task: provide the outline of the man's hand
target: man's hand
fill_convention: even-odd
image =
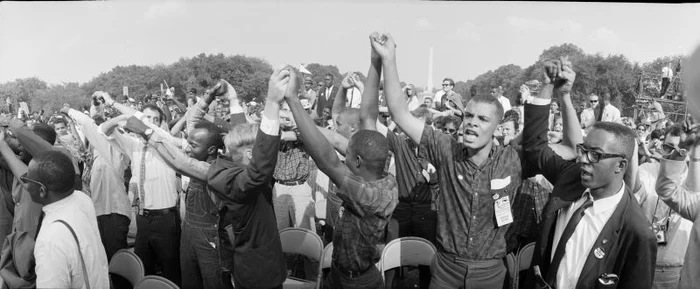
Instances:
[[[558,62],[559,67],[557,69],[557,77],[554,83],[555,87],[560,93],[562,95],[570,93],[576,76],[576,74],[573,70],[571,62],[568,60],[568,56],[560,58]]]
[[[287,80],[286,89],[284,92],[284,98],[288,100],[298,99],[298,95],[296,92],[301,82],[299,78],[299,74],[294,68],[290,66],[287,71],[288,77],[287,75]],[[293,115],[292,118],[293,120]]]
[[[341,82],[342,87],[346,89],[348,89],[354,86],[351,73],[346,73],[346,74]]]
[[[550,84],[554,83],[558,75],[560,65],[557,60],[553,61],[549,61],[545,62],[544,67],[544,73],[543,71],[544,77],[544,84]]]
[[[388,34],[380,34],[376,32],[370,35],[370,40],[373,50],[384,60],[395,60],[395,56],[396,46],[392,37]]]
[[[269,80],[268,89],[268,94],[265,100],[269,102],[279,103],[283,100],[286,95],[287,90],[290,79],[290,72],[294,69],[290,66],[285,66],[287,67],[280,68],[274,71]],[[295,97],[297,93],[293,93]]]
[[[100,97],[104,99],[106,105],[111,106],[113,105],[115,101],[109,94],[109,93],[102,91],[95,91],[97,92],[93,93],[93,97],[100,98]]]
[[[150,128],[143,123],[143,122],[134,116],[132,116],[127,119],[126,125],[124,127],[125,130],[141,135],[145,135],[146,130]]]

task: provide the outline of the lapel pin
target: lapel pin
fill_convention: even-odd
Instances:
[[[603,239],[602,242],[602,244],[605,244],[609,241],[607,239]]]
[[[494,194],[493,196],[493,200],[498,200],[499,198],[499,194]]]
[[[459,180],[463,180],[463,176],[462,175],[458,175],[458,178]]]
[[[594,251],[594,256],[598,259],[602,259],[605,255],[605,253],[601,247],[597,247]]]

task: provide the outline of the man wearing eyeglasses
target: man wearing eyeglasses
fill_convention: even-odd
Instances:
[[[619,123],[601,122],[593,124],[583,143],[576,145],[576,160],[564,160],[547,146],[546,127],[549,108],[543,102],[548,104],[552,94],[555,90],[560,94],[561,102],[571,102],[570,94],[575,75],[568,60],[562,59],[557,62],[548,63],[545,69],[545,84],[538,96],[539,102],[526,105],[525,131],[523,138],[523,155],[525,159],[526,171],[532,174],[540,172],[555,186],[544,212],[540,235],[533,258],[533,283],[529,288],[650,288],[653,281],[657,247],[656,240],[648,222],[643,221],[644,215],[630,187],[635,187],[634,178],[627,178],[633,182],[625,181],[625,173],[636,177],[635,132]],[[577,121],[573,111],[565,110],[562,114],[567,121]]]
[[[590,131],[594,123],[600,121],[621,123],[621,118],[620,111],[611,104],[607,103],[610,98],[610,94],[606,93],[604,98],[601,99],[598,95],[592,94],[589,97],[589,101],[590,107],[585,109],[581,114],[581,127],[586,132]]]
[[[671,209],[657,193],[656,186],[661,166],[659,162],[646,162],[639,167],[640,180],[645,189],[636,195],[646,217],[652,224],[652,228],[657,238],[658,248],[653,288],[689,288],[678,286],[691,232],[692,222],[686,219],[676,211]],[[679,148],[680,141],[683,131],[681,125],[675,125],[666,130],[666,137],[662,136],[663,140],[662,148],[658,153],[662,156],[658,159],[663,162],[662,158],[668,158],[674,153],[686,159],[686,150]],[[696,183],[686,179],[689,171],[685,170],[678,175],[677,180],[688,184]]]

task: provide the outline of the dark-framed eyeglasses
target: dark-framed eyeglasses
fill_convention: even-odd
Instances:
[[[598,100],[590,100],[590,103],[598,103]]]
[[[451,84],[442,84],[443,87],[451,86]]]
[[[587,149],[581,144],[576,145],[576,151],[578,159],[581,160],[585,156],[588,162],[593,163],[597,163],[603,159],[619,157],[621,158],[625,158],[625,154],[611,154],[599,152]]]
[[[42,183],[38,181],[27,177],[27,173],[24,173],[20,178],[20,182],[21,180],[24,184],[28,184],[31,183],[40,186],[44,191],[48,191],[45,185]]]
[[[673,145],[669,143],[663,143],[661,147],[663,155],[669,155],[676,151],[678,152],[680,156],[685,157],[686,153],[687,155],[687,150],[685,149],[678,148]]]

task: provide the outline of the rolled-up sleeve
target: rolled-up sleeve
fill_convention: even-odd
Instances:
[[[260,125],[260,130],[264,133],[271,136],[278,136],[279,134],[279,120],[277,119],[272,120],[267,118],[267,117],[263,114]]]
[[[685,218],[692,221],[696,220],[698,216],[698,212],[700,208],[700,194],[695,194],[686,187],[680,183],[681,175],[686,171],[686,163],[683,161],[675,161],[663,159],[660,162],[660,169],[656,186],[656,191],[660,198],[671,208]]]

